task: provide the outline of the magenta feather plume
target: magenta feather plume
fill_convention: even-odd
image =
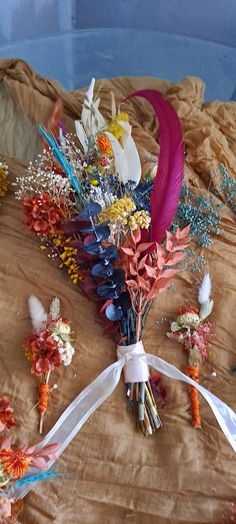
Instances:
[[[183,136],[179,119],[176,112],[169,101],[165,100],[159,91],[150,89],[145,89],[134,92],[131,96],[139,96],[144,98],[152,105],[159,123],[160,151],[157,174],[154,183],[151,199],[151,224],[152,230],[151,235],[151,239],[159,243],[162,241],[174,218],[179,200],[183,177],[184,165],[184,147]]]

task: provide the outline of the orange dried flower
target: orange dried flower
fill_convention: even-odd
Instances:
[[[198,314],[199,312],[198,308],[190,306],[188,307],[182,306],[184,307],[181,307],[178,311],[178,315],[182,315],[186,313],[193,313]]]
[[[112,146],[110,141],[106,135],[104,134],[99,134],[97,137],[97,141],[99,149],[105,154],[108,156],[111,156],[112,154]]]
[[[37,197],[32,198],[30,197],[25,197],[23,201],[23,206],[26,217],[24,221],[25,225],[30,229],[37,233],[50,236],[60,232],[61,222],[64,216],[63,211],[63,202],[54,203],[48,194],[41,194]]]
[[[7,396],[1,396],[0,399],[0,432],[2,432],[15,426],[16,425],[13,414],[14,411],[11,405],[10,406],[9,400]]]
[[[31,457],[27,455],[24,451],[20,449],[14,450],[11,448],[8,448],[0,450],[0,461],[3,467],[3,471],[7,474],[15,479],[21,478],[27,471],[29,467],[31,461]]]

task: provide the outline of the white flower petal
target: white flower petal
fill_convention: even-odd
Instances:
[[[112,119],[113,121],[116,117],[116,108],[115,97],[113,92],[111,92],[111,107],[112,115]]]
[[[114,156],[116,169],[117,173],[121,180],[122,182],[122,172],[123,154],[124,150],[123,149],[119,142],[114,136],[114,135],[107,131],[105,131],[106,136],[108,137],[111,143]]]
[[[89,106],[91,105],[93,98],[95,82],[95,78],[92,78],[88,89],[86,93],[85,98],[86,99]]]
[[[141,165],[140,160],[136,146],[132,136],[129,136],[126,141],[123,154],[122,177],[123,183],[127,183],[129,180],[134,181],[137,187],[141,177]]]
[[[77,136],[83,148],[85,154],[87,152],[88,146],[88,140],[86,134],[82,125],[80,121],[78,119],[76,122],[75,120],[75,124],[76,132]]]
[[[85,96],[81,117],[81,121],[87,136],[91,135],[95,135],[98,131],[107,125],[105,120],[101,114],[98,109],[100,101],[99,97],[96,101],[93,101],[94,87],[95,83],[95,79],[92,79],[88,90]]]

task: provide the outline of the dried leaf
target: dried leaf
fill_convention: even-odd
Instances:
[[[144,243],[140,244],[137,248],[137,252],[140,253],[144,251],[146,251],[151,247],[155,245],[155,243],[154,242],[150,242],[148,243]]]
[[[183,260],[186,256],[186,254],[182,252],[176,252],[176,253],[169,255],[168,259],[169,260],[165,261],[165,266],[173,266],[177,264]]]
[[[173,235],[169,232],[167,230],[166,235],[166,250],[169,252],[171,252],[173,248],[174,243],[173,239]]]
[[[129,248],[123,247],[121,249],[126,255],[130,256],[134,256],[135,254],[133,250]]]
[[[131,231],[131,237],[134,243],[137,244],[140,242],[141,238],[141,232],[140,228],[138,228],[136,229]]]
[[[33,467],[43,470],[47,470],[47,460],[46,462],[45,458],[39,456],[33,457],[33,455],[30,461],[30,466]]]
[[[138,268],[139,272],[140,270],[144,269],[144,268],[148,255],[145,255],[138,264]]]
[[[134,263],[130,262],[129,267],[129,271],[131,275],[136,276],[137,274],[136,265]]]
[[[175,236],[177,240],[185,239],[185,238],[189,236],[190,228],[190,224],[188,225],[184,228],[182,229],[178,228],[175,233]]]
[[[172,276],[175,276],[177,272],[181,271],[177,269],[166,269],[168,270],[164,270],[162,274],[162,278],[163,278],[167,279],[166,278],[170,279],[174,277]]]
[[[144,279],[144,278],[140,276],[139,275],[137,279],[139,288],[143,289],[144,290],[149,292],[150,290],[150,285],[151,285],[149,281]]]
[[[152,278],[156,278],[156,274],[157,274],[156,268],[154,268],[146,264],[145,265],[145,269],[148,276],[148,277]]]
[[[153,284],[153,285],[150,291],[147,296],[147,301],[154,300],[157,296],[160,293],[165,290],[169,283],[170,279],[164,279],[166,280],[160,279]]]
[[[99,314],[103,314],[105,310],[108,306],[108,305],[112,304],[113,301],[111,299],[107,299],[109,300],[106,300],[103,304],[101,308],[99,308]]]
[[[126,280],[126,284],[128,288],[130,288],[137,289],[138,287],[138,285],[136,281],[131,279],[127,279],[129,280]]]

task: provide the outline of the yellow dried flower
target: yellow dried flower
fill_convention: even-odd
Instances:
[[[53,241],[54,245],[60,249],[60,257],[63,262],[59,265],[60,269],[66,268],[69,276],[71,280],[74,284],[77,284],[79,280],[82,280],[83,276],[79,273],[79,269],[77,265],[75,257],[78,249],[65,245],[73,239],[69,237],[65,238],[62,234],[54,237]]]
[[[0,195],[1,197],[5,195],[8,189],[8,176],[9,172],[8,171],[8,167],[6,163],[0,162]]]
[[[30,349],[26,346],[23,346],[23,348],[24,354],[27,360],[31,363],[32,363],[32,353]]]
[[[119,113],[117,117],[111,121],[108,127],[108,131],[114,135],[117,139],[118,141],[121,137],[123,132],[123,129],[119,122],[121,121],[125,121],[128,122],[129,118],[127,113],[121,112],[123,113]]]
[[[98,186],[99,185],[99,181],[96,179],[92,179],[91,181],[90,179],[90,184],[94,186]]]
[[[140,210],[142,211],[137,211],[129,217],[128,224],[130,229],[133,230],[137,229],[139,227],[143,229],[148,229],[151,221],[151,218],[149,212],[144,210]]]
[[[123,226],[127,225],[129,216],[136,208],[135,204],[130,197],[125,197],[116,201],[103,211],[99,215],[99,221],[102,222],[108,220],[112,223],[119,223]]]

